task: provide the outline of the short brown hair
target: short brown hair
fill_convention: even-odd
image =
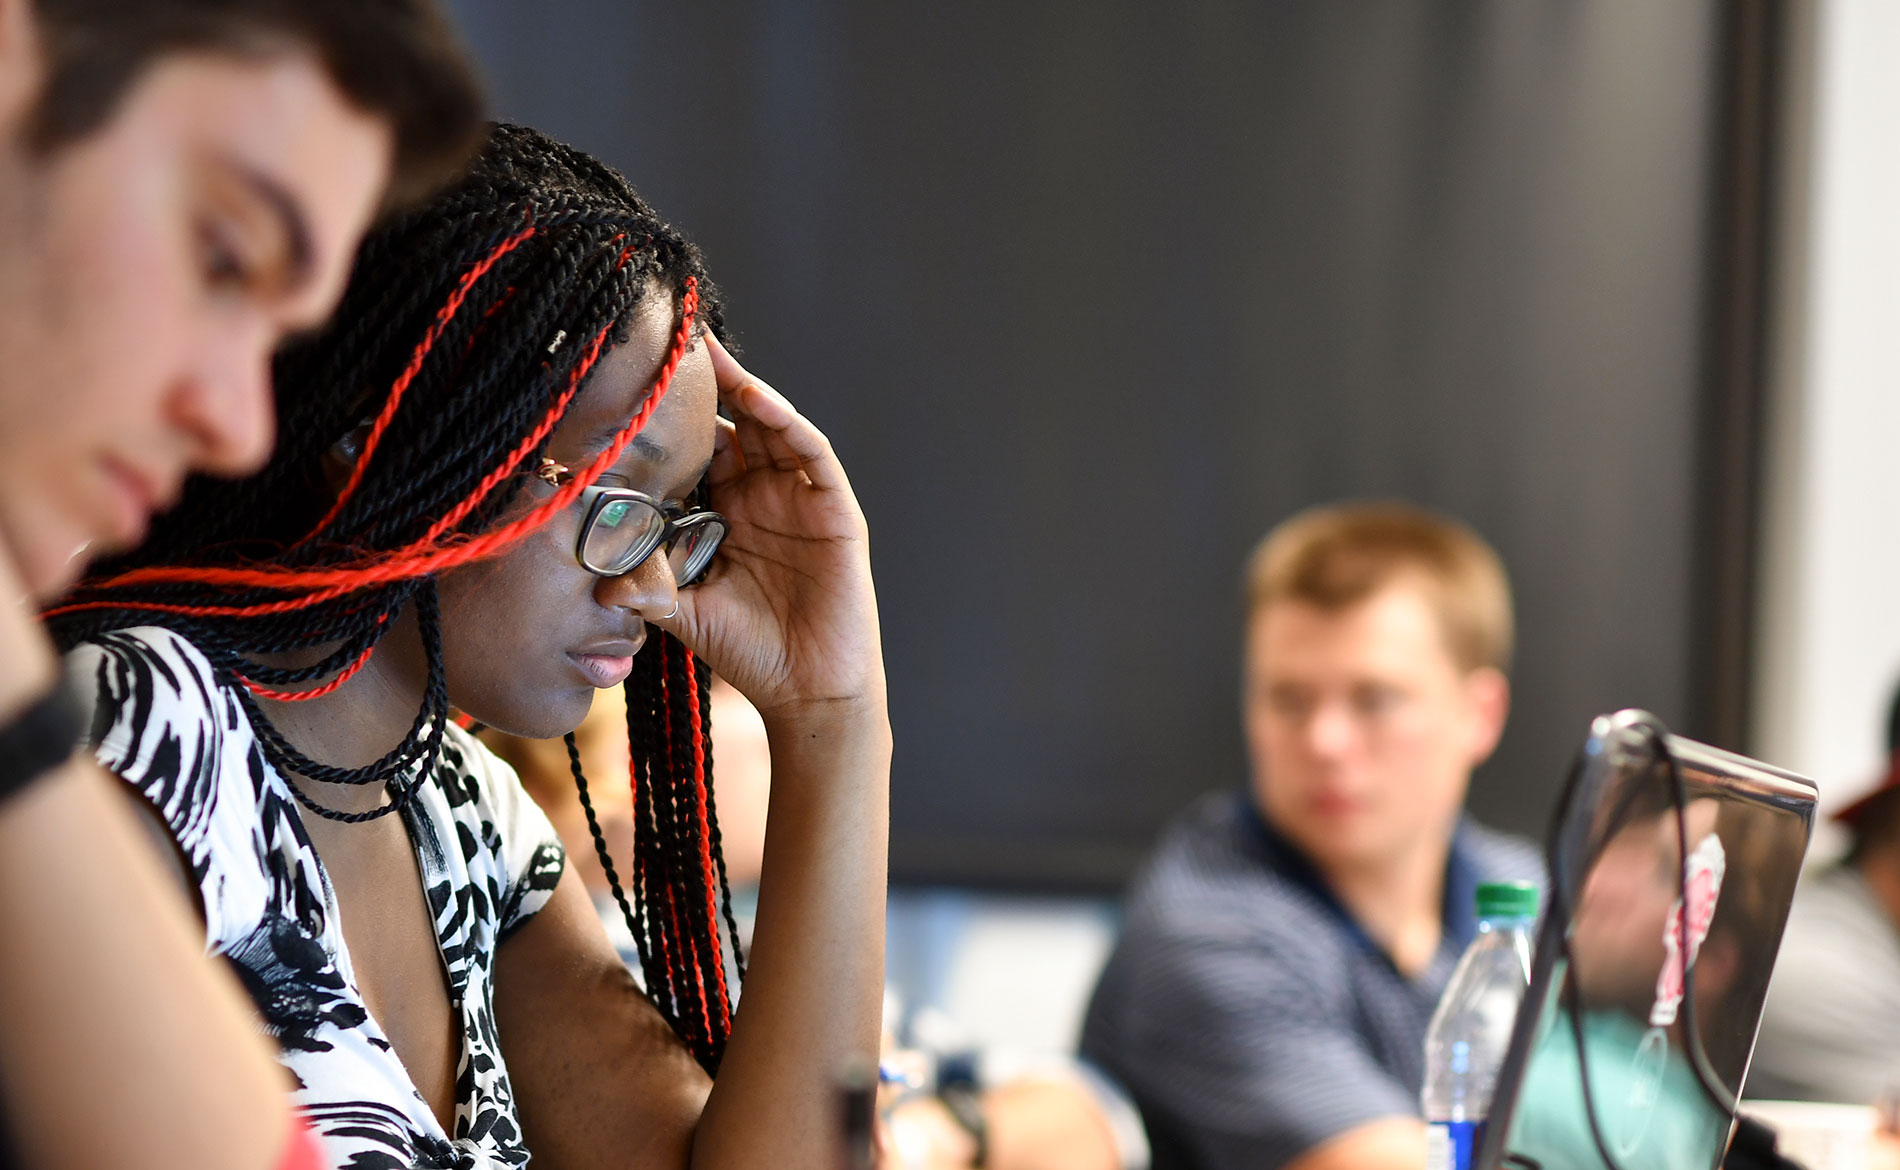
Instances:
[[[1320,507],[1297,514],[1274,528],[1252,554],[1246,574],[1248,617],[1275,601],[1298,601],[1327,610],[1342,609],[1365,600],[1403,576],[1423,583],[1453,658],[1467,671],[1485,667],[1508,670],[1513,649],[1513,608],[1508,580],[1497,552],[1464,524],[1404,503],[1365,503]]]
[[[198,51],[252,57],[288,49],[310,52],[348,102],[389,125],[394,143],[389,201],[399,204],[422,196],[459,174],[483,139],[485,98],[467,51],[435,0],[33,0],[32,7],[46,67],[46,80],[29,134],[32,146],[51,151],[103,127],[132,86],[155,63],[170,55]]]

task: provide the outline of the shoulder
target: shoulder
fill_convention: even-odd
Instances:
[[[1292,859],[1271,846],[1239,794],[1230,792],[1198,802],[1169,827],[1131,892],[1123,933],[1102,975],[1084,1021],[1082,1053],[1123,1079],[1149,1119],[1194,1144],[1210,1165],[1279,1164],[1362,1123],[1409,1109],[1403,1089],[1376,1063],[1360,1025],[1362,948]]]
[[[1202,797],[1166,825],[1153,850],[1136,873],[1130,888],[1128,914],[1135,918],[1145,911],[1157,912],[1189,904],[1206,903],[1210,896],[1249,882],[1257,876],[1243,846],[1235,797],[1227,792]]]
[[[1258,979],[1261,966],[1310,971],[1326,966],[1325,958],[1344,944],[1332,914],[1313,894],[1270,863],[1251,832],[1240,797],[1228,791],[1201,799],[1170,825],[1129,889],[1119,950],[1150,961],[1199,963],[1220,954],[1245,963]]]
[[[161,627],[141,627],[115,631],[76,647],[65,656],[69,680],[82,705],[91,706],[90,743],[98,763],[124,780],[144,801],[174,841],[197,890],[208,933],[214,942],[251,928],[269,897],[270,882],[261,878],[273,841],[293,842],[295,818],[286,796],[271,795],[272,775],[235,688],[186,637]]]
[[[1169,902],[1191,901],[1215,909],[1246,910],[1256,914],[1261,900],[1306,902],[1301,886],[1268,857],[1251,822],[1242,794],[1220,791],[1197,800],[1168,826],[1134,881],[1134,893]]]
[[[1212,793],[1199,798],[1166,826],[1136,879],[1137,888],[1191,883],[1214,886],[1253,879],[1267,872],[1249,837],[1242,796],[1230,791]]]
[[[1885,918],[1872,889],[1853,865],[1843,861],[1810,871],[1800,882],[1790,912],[1789,929],[1814,927],[1825,930],[1844,926],[1856,932]]]
[[[188,808],[205,806],[224,769],[220,766],[227,752],[250,743],[249,726],[235,692],[199,648],[177,632],[159,627],[138,627],[111,632],[73,648],[66,656],[67,677],[78,700],[90,712],[89,741],[98,761],[145,793],[180,833],[184,828],[167,805],[175,801]]]
[[[1831,986],[1841,991],[1862,981],[1861,976],[1873,975],[1871,982],[1895,986],[1887,998],[1900,1000],[1900,986],[1890,983],[1900,966],[1900,938],[1872,890],[1852,865],[1837,863],[1804,876],[1790,910],[1774,976],[1780,982],[1805,977],[1818,987]]]
[[[1530,881],[1542,887],[1548,876],[1543,849],[1529,839],[1495,830],[1467,818],[1459,828],[1458,847],[1466,852],[1481,881]]]
[[[1900,936],[1855,868],[1838,863],[1803,876],[1778,952],[1764,1006],[1750,1084],[1775,1095],[1818,1100],[1871,1100],[1892,1083],[1900,1041]]]
[[[160,626],[119,629],[75,646],[65,656],[68,679],[81,703],[92,707],[95,738],[108,718],[128,706],[144,721],[155,715],[171,717],[186,716],[222,709],[223,686],[213,665],[200,649],[181,634]]]

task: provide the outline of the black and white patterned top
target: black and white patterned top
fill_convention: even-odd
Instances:
[[[462,1037],[453,1134],[446,1134],[369,1012],[357,987],[332,886],[309,839],[287,782],[265,758],[237,696],[192,644],[170,630],[150,627],[120,631],[75,648],[66,659],[77,692],[95,702],[91,738],[99,761],[141,791],[168,824],[190,869],[207,926],[209,950],[232,961],[295,1079],[294,1099],[340,1170],[396,1170],[417,1167],[476,1170],[527,1165],[528,1159],[497,1034],[491,989],[497,945],[546,903],[562,871],[565,858],[555,831],[509,767],[460,729],[449,728],[435,775],[403,812],[427,893]]]

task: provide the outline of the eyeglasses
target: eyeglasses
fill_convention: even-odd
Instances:
[[[582,566],[601,576],[618,576],[634,570],[658,549],[665,549],[678,588],[697,584],[709,568],[729,528],[725,517],[708,510],[688,510],[661,502],[633,489],[593,486],[580,493],[587,512],[576,550]]]
[[[581,566],[600,576],[620,576],[635,569],[657,550],[664,548],[678,588],[697,584],[703,578],[729,529],[727,519],[713,511],[668,505],[634,489],[593,485],[579,493],[585,513],[575,551]],[[537,476],[558,487],[572,476],[566,467],[545,458]]]

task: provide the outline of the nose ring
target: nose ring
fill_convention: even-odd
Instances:
[[[662,616],[659,620],[665,621],[673,619],[678,615],[680,606],[679,600],[676,598],[673,608],[668,614]]]

